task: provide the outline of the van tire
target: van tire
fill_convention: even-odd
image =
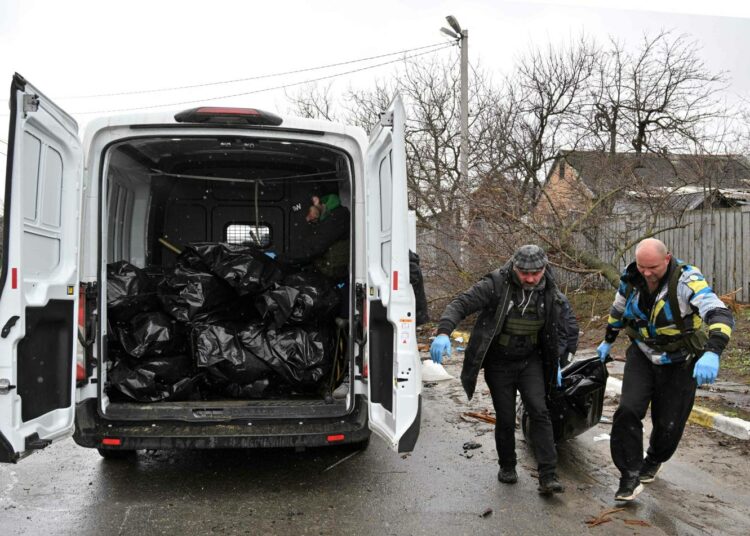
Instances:
[[[106,460],[123,460],[133,456],[136,452],[134,450],[120,449],[115,449],[97,448],[100,455]]]

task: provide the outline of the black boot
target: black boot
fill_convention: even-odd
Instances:
[[[515,467],[511,467],[505,468],[501,467],[498,473],[498,480],[503,483],[509,484],[513,484],[517,482],[518,478],[517,473]]]
[[[539,485],[538,490],[540,494],[545,495],[549,495],[555,493],[560,493],[564,492],[564,486],[560,482],[556,474],[555,473],[551,473],[539,477]]]

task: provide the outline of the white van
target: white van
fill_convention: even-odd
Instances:
[[[134,114],[99,118],[89,123],[81,140],[76,122],[22,77],[15,74],[11,88],[0,293],[0,461],[11,462],[72,434],[79,445],[98,449],[106,457],[120,457],[139,449],[301,447],[367,442],[372,430],[398,452],[412,451],[418,436],[421,410],[421,380],[415,328],[415,297],[409,281],[409,246],[414,240],[414,224],[408,213],[404,137],[404,107],[397,97],[368,139],[361,129],[320,121],[278,117],[258,110],[230,108],[197,108],[178,113]],[[107,265],[122,260],[146,271],[170,269],[177,256],[162,243],[230,242],[229,228],[266,236],[265,246],[282,255],[300,245],[299,219],[316,187],[334,188],[350,213],[350,234],[345,361],[348,370],[348,395],[339,399],[311,394],[268,399],[214,398],[145,403],[112,400],[107,389],[112,360],[108,353],[108,341],[113,335],[107,319]]]

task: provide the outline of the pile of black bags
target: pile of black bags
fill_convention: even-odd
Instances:
[[[108,374],[107,392],[114,399],[145,402],[169,401],[223,397],[249,398],[317,392],[330,376],[334,357],[334,319],[340,308],[340,293],[333,281],[314,271],[306,271],[283,265],[251,246],[222,243],[201,243],[186,247],[168,273],[152,275],[124,261],[108,264],[107,299],[109,328],[108,359],[112,364]]]

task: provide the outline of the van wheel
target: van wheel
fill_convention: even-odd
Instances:
[[[104,459],[109,460],[121,460],[129,458],[135,454],[135,450],[119,449],[113,449],[97,448],[98,452]]]

